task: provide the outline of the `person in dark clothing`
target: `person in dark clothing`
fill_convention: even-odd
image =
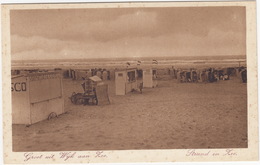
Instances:
[[[241,75],[242,81],[243,83],[247,83],[247,71],[248,70],[244,69],[241,71]]]

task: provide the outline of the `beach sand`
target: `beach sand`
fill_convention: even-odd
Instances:
[[[110,105],[86,106],[72,104],[68,97],[74,92],[83,92],[81,85],[82,81],[73,81],[69,79],[64,79],[65,109],[66,113],[61,115],[57,118],[40,122],[27,127],[24,125],[13,125],[13,151],[60,151],[73,150],[77,151],[86,150],[121,150],[144,149],[168,149],[225,148],[247,148],[247,86],[241,82],[238,78],[232,76],[230,81],[221,81],[214,83],[179,83],[174,79],[165,76],[159,80],[157,88],[144,88],[142,95],[138,91],[126,94],[125,96],[115,96],[114,81],[107,81],[109,88]]]

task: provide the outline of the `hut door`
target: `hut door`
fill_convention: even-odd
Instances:
[[[143,86],[146,87],[152,87],[153,85],[153,74],[151,69],[147,69],[143,71]]]
[[[116,73],[116,95],[125,95],[126,91],[126,77],[125,77],[126,75],[124,73],[120,72],[118,73]]]

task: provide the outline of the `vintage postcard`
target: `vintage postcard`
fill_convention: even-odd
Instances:
[[[45,163],[105,163],[150,162],[237,161],[258,161],[258,113],[256,35],[256,1],[240,1],[238,2],[179,2],[111,3],[53,4],[30,4],[2,5],[3,94],[4,160],[5,164],[18,163],[28,164]]]

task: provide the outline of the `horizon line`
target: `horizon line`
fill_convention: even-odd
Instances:
[[[161,58],[168,57],[166,58],[173,57],[171,58],[178,57],[211,57],[226,56],[224,57],[233,56],[247,56],[245,55],[212,55],[214,56],[210,55],[202,55],[196,56],[192,55],[188,56],[184,55],[185,56],[162,56],[146,57],[106,57],[94,58],[96,57],[92,58],[62,58],[46,59],[11,59],[11,61],[31,61],[40,60],[38,61],[47,60],[75,60],[92,59],[119,59],[136,58],[136,59],[141,58],[152,58],[150,59],[157,58]]]

